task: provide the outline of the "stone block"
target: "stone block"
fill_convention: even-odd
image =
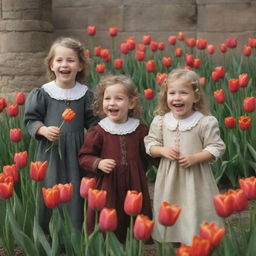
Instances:
[[[52,0],[52,2],[53,8],[58,7],[73,7],[90,6],[94,6],[103,5],[107,6],[112,5],[122,5],[123,3],[123,1],[121,0],[96,0],[98,1],[92,0],[77,0],[73,1],[67,0]]]
[[[48,0],[12,0],[2,0],[2,7],[3,11],[16,11],[20,10],[35,9],[40,9],[42,1],[47,1],[51,2]]]
[[[196,0],[196,2],[198,5],[203,4],[219,4],[217,3],[226,4],[231,4],[242,3],[249,4],[253,1],[249,0]]]

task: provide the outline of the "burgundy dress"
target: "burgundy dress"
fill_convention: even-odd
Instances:
[[[96,189],[107,190],[107,202],[105,207],[110,208],[114,208],[117,210],[118,222],[118,227],[115,233],[121,242],[125,242],[126,233],[130,223],[130,217],[124,211],[124,202],[126,194],[128,190],[135,190],[143,193],[143,204],[141,213],[152,219],[152,211],[145,173],[148,167],[149,159],[145,152],[144,139],[148,132],[148,127],[137,119],[129,118],[126,124],[114,124],[106,117],[97,125],[89,129],[85,137],[84,142],[79,154],[79,161],[81,166],[86,170],[90,171],[96,178]],[[114,159],[116,162],[116,166],[113,171],[109,174],[103,172],[97,168],[98,164],[101,159]],[[93,232],[94,226],[94,212],[88,208],[87,222],[88,224],[87,228],[89,233]]]

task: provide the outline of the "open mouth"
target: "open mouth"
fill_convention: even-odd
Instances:
[[[174,107],[179,108],[183,107],[185,105],[183,104],[179,103],[181,104],[173,104]]]
[[[63,74],[70,74],[71,72],[67,70],[61,70],[60,73]]]
[[[116,113],[120,110],[116,109],[109,109],[108,111],[111,113]]]

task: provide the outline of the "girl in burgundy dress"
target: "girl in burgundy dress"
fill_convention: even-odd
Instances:
[[[79,154],[79,161],[81,166],[95,175],[96,179],[96,189],[107,190],[107,200],[106,207],[116,209],[118,218],[118,227],[116,231],[116,235],[121,242],[125,242],[126,233],[130,222],[130,218],[124,211],[124,202],[126,194],[128,190],[135,190],[143,193],[143,199],[142,214],[152,218],[152,213],[150,200],[145,173],[148,167],[149,159],[145,152],[144,139],[148,132],[148,127],[139,120],[140,112],[139,97],[133,82],[129,77],[122,75],[111,75],[103,78],[99,83],[96,89],[96,96],[94,104],[94,108],[95,114],[103,118],[96,126],[92,127],[88,130],[82,147]],[[88,225],[87,227],[89,234],[94,230],[94,211],[88,209],[87,221]]]

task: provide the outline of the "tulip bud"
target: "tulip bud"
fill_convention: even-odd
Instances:
[[[0,113],[4,110],[7,105],[5,99],[6,98],[0,97]]]
[[[165,226],[171,226],[175,224],[180,214],[181,210],[182,209],[175,204],[171,205],[167,202],[162,202],[159,209],[158,215],[158,219],[159,223]]]
[[[16,98],[16,103],[19,105],[24,105],[25,101],[25,94],[22,92],[18,92],[20,93],[16,93],[15,100]]]
[[[99,220],[99,226],[102,231],[110,231],[112,232],[116,230],[117,226],[117,214],[115,209],[105,208],[103,208],[100,213]]]
[[[90,36],[94,36],[96,33],[96,27],[94,26],[88,26],[87,29],[87,34]]]
[[[126,196],[124,204],[124,210],[126,213],[127,214],[133,216],[137,215],[141,212],[142,206],[142,193],[140,192],[128,190]]]
[[[13,195],[14,186],[13,182],[1,182],[0,185],[0,198],[5,199],[5,200],[9,198]]]
[[[47,171],[48,163],[47,161],[44,162],[38,161],[34,162],[31,162],[30,165],[30,175],[31,179],[35,181],[39,181],[44,180]]]
[[[225,124],[226,128],[231,129],[235,127],[236,125],[236,118],[234,117],[226,117],[224,123],[225,121]]]
[[[144,97],[148,100],[149,100],[153,99],[154,95],[154,91],[150,88],[149,89],[145,89],[144,92]]]
[[[95,187],[96,183],[96,182],[95,178],[91,178],[83,177],[81,181],[80,188],[80,193],[81,197],[86,198],[88,197],[88,192],[90,188],[93,189]]]
[[[60,193],[59,189],[57,185],[56,185],[52,188],[47,188],[47,189],[43,187],[42,189],[43,197],[45,204],[48,208],[52,208],[57,207],[60,203]]]
[[[73,193],[73,184],[71,183],[67,184],[59,184],[57,185],[60,192],[60,202],[63,203],[69,202],[71,200]]]
[[[9,104],[11,103],[7,104],[7,112],[10,117],[13,117],[18,115],[19,113],[19,109],[18,104]]]
[[[11,176],[13,178],[13,182],[15,183],[19,180],[19,176],[17,168],[15,164],[11,165],[9,165],[3,166],[3,173],[7,176]]]
[[[113,37],[117,36],[118,32],[118,28],[116,27],[110,27],[108,31],[109,35]]]
[[[254,112],[256,105],[256,98],[254,97],[247,97],[244,99],[243,106],[244,111],[249,113]]]
[[[146,241],[147,240],[150,238],[154,225],[154,221],[150,220],[147,216],[142,215],[138,215],[136,218],[134,226],[134,237],[137,239]]]
[[[15,153],[14,156],[14,161],[18,169],[19,168],[24,168],[27,164],[28,159],[28,155],[27,151],[25,151],[23,152]]]
[[[240,116],[238,121],[240,129],[243,130],[248,130],[251,126],[252,121],[251,117],[247,116]]]
[[[10,133],[9,137],[10,135],[10,140],[14,142],[19,142],[21,140],[22,136],[22,134],[21,129],[17,128],[18,129],[10,129]]]
[[[88,194],[88,206],[93,210],[100,210],[105,206],[106,202],[107,191],[103,190],[91,189],[90,187]]]

